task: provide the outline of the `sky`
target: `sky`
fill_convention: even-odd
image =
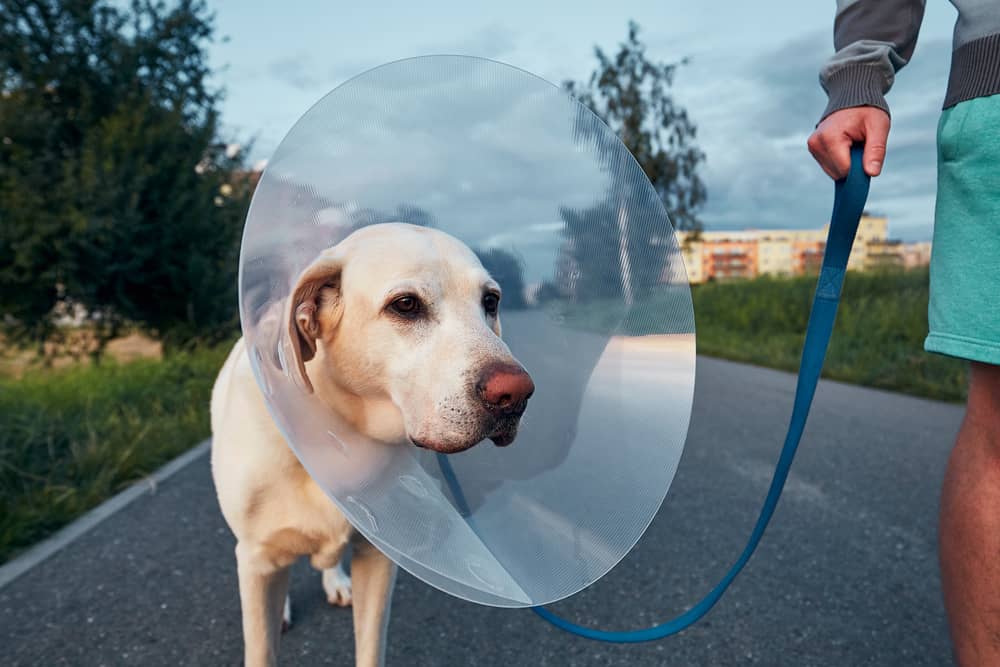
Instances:
[[[806,150],[806,141],[826,103],[817,79],[819,67],[832,53],[833,0],[768,0],[760,3],[735,0],[582,3],[509,0],[503,3],[439,2],[405,2],[351,3],[287,0],[279,3],[209,2],[216,15],[217,39],[210,51],[216,84],[226,88],[222,117],[229,140],[253,143],[251,161],[267,159],[298,118],[331,89],[365,70],[396,59],[429,54],[458,54],[488,57],[520,67],[555,83],[586,79],[595,66],[594,46],[613,53],[626,36],[629,19],[637,21],[649,58],[670,63],[687,57],[690,63],[678,70],[673,89],[675,100],[685,107],[698,128],[697,143],[708,157],[701,170],[709,195],[700,217],[708,230],[819,227],[829,219],[833,187]],[[888,96],[894,120],[883,174],[873,182],[868,209],[890,217],[890,236],[907,241],[931,239],[935,185],[935,131],[946,84],[955,11],[946,0],[929,0],[915,54]]]

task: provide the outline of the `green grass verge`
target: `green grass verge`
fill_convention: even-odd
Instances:
[[[923,271],[848,274],[824,371],[825,377],[862,385],[897,391],[940,400],[961,401],[966,397],[967,365],[964,361],[924,352],[923,343],[927,330],[928,275]],[[693,294],[699,353],[791,371],[798,369],[804,334],[815,285],[815,278],[774,279],[762,278],[751,281],[706,284],[695,287]]]
[[[209,435],[208,407],[212,383],[230,347],[223,347],[173,355],[164,361],[144,360],[123,364],[107,362],[97,367],[86,366],[57,371],[37,372],[18,380],[0,378],[0,513],[0,562],[6,561],[22,549],[43,538]]]
[[[924,270],[904,272],[849,273],[845,281],[844,291],[824,371],[824,377],[946,401],[963,401],[966,395],[967,365],[964,361],[924,352],[922,344],[927,332],[928,273]],[[756,280],[709,283],[692,288],[698,353],[796,372],[817,278],[762,278]],[[604,300],[575,304],[553,304],[549,309],[568,326],[601,333],[624,332],[634,335],[676,330],[679,313],[670,311],[678,296],[660,292],[635,305],[628,315],[621,301]]]

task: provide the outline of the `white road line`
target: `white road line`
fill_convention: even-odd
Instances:
[[[210,440],[206,440],[165,464],[151,475],[140,480],[86,513],[51,536],[0,567],[0,590],[23,574],[72,543],[110,517],[129,506],[133,502],[148,493],[154,493],[158,485],[196,460],[208,453],[210,449]]]

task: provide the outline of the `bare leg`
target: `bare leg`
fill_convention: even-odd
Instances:
[[[359,539],[354,545],[351,570],[356,658],[356,667],[378,667],[383,664],[391,598],[397,568],[390,559],[368,543]]]
[[[943,488],[939,535],[939,547],[944,598],[957,663],[962,667],[991,667],[1000,664],[1000,366],[972,363],[967,411],[948,464]]]
[[[243,627],[245,654],[244,663],[246,667],[272,667],[277,665],[277,653],[289,582],[290,568],[277,566],[255,552],[253,548],[240,543],[236,548]]]

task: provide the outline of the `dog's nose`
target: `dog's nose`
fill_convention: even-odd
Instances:
[[[485,369],[477,385],[478,392],[489,411],[498,414],[507,415],[524,411],[526,402],[534,392],[535,386],[529,374],[520,365],[510,364],[501,364]]]

